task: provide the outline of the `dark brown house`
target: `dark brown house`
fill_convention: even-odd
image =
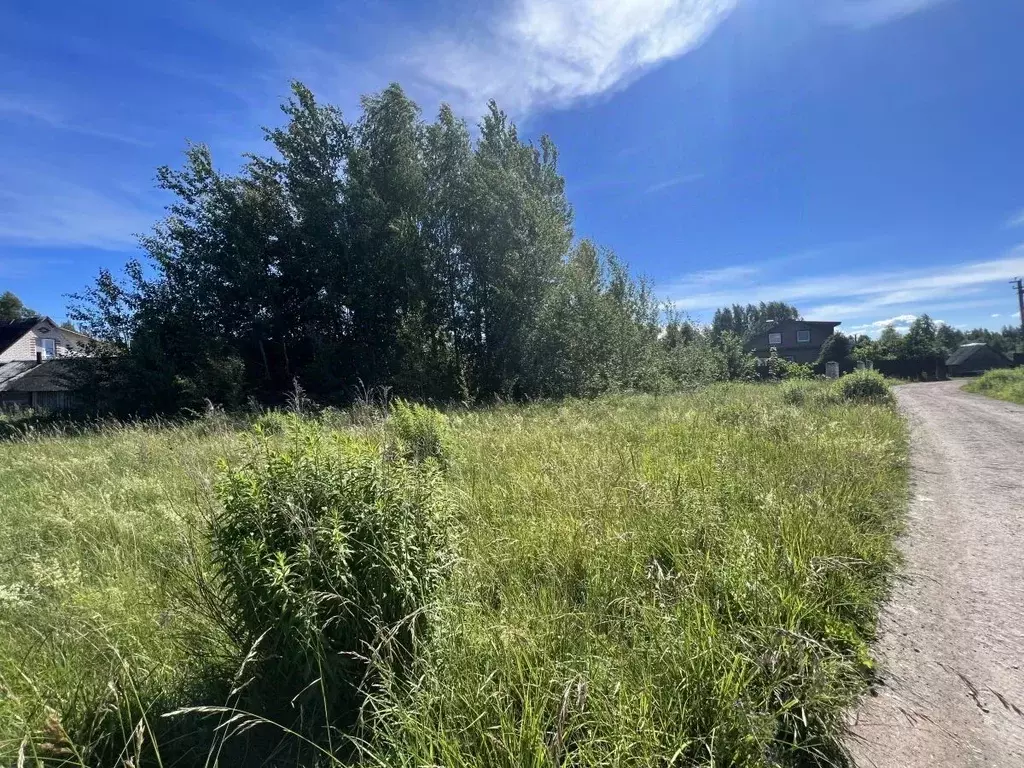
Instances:
[[[961,345],[946,361],[947,374],[951,376],[962,376],[977,375],[989,370],[997,368],[1007,368],[1013,365],[1010,359],[984,342],[972,342]]]
[[[760,359],[769,358],[770,350],[775,347],[778,357],[799,363],[812,363],[817,360],[822,346],[841,323],[837,322],[794,320],[786,320],[772,326],[764,333],[753,338],[746,343],[745,349]]]

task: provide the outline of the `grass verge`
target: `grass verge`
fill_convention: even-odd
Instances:
[[[990,397],[1020,404],[1024,404],[1024,368],[1017,368],[1013,369],[1001,369],[989,371],[977,378],[972,380],[963,387],[965,391],[985,395]]]

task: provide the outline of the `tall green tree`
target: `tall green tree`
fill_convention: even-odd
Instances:
[[[745,342],[767,331],[769,327],[783,321],[800,319],[800,314],[796,307],[781,301],[771,301],[745,305],[735,304],[731,307],[722,308],[716,311],[711,326],[713,334],[717,337],[728,331],[737,335]]]
[[[573,218],[553,141],[524,142],[507,116],[491,102],[474,141],[466,125],[444,106],[430,123],[397,84],[363,99],[360,119],[348,124],[336,108],[318,102],[307,88],[297,82],[283,108],[284,124],[265,130],[267,152],[248,155],[236,173],[219,171],[207,146],[189,145],[181,168],[159,168],[158,184],[173,197],[166,216],[142,242],[148,260],[129,264],[122,279],[104,271],[74,302],[72,317],[97,339],[97,353],[89,369],[96,408],[125,403],[138,413],[203,408],[207,400],[235,405],[246,398],[278,403],[296,380],[318,401],[344,401],[355,385],[392,387],[402,394],[436,399],[584,395],[615,389],[654,390],[675,382],[744,376],[748,362],[738,335],[713,337],[687,323],[663,328],[661,311],[646,280],[637,279],[614,254],[586,240],[574,244]],[[744,328],[797,312],[775,302],[738,309]]]
[[[26,307],[23,303],[20,298],[10,291],[5,291],[0,297],[0,322],[10,322],[27,318],[37,315],[34,311]]]
[[[947,324],[943,323],[938,325],[936,332],[936,342],[943,355],[949,356],[964,342],[964,336],[963,332],[956,328]]]

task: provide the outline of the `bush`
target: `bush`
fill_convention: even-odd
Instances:
[[[812,364],[802,364],[782,359],[779,364],[780,377],[787,380],[812,380],[815,376]]]
[[[211,537],[216,579],[210,590],[218,620],[256,668],[250,707],[272,718],[287,717],[293,697],[303,726],[344,723],[361,703],[378,670],[402,674],[409,667],[414,642],[426,629],[425,611],[451,566],[450,514],[436,469],[384,462],[375,448],[337,435],[329,437],[316,425],[295,423],[284,448],[278,449],[263,440],[242,467],[224,468],[215,490],[224,508],[213,519]]]
[[[885,378],[878,372],[871,370],[859,370],[841,377],[833,385],[834,392],[839,399],[845,401],[862,402],[891,405],[895,402],[892,392]]]
[[[801,380],[787,380],[779,385],[781,397],[784,402],[791,405],[801,406],[805,404],[810,396],[815,392],[815,387],[809,382]]]
[[[398,444],[398,450],[407,461],[418,464],[432,459],[443,467],[447,465],[450,455],[451,440],[449,423],[445,415],[434,409],[424,405],[412,403],[399,399],[394,402],[390,409],[389,429]]]
[[[300,421],[297,417],[291,414],[275,410],[271,410],[260,414],[254,421],[253,428],[257,433],[269,436],[285,434]]]

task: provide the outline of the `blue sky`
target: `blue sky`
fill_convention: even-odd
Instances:
[[[924,311],[952,325],[997,327],[1016,321],[1016,298],[1006,281],[1024,273],[1024,6],[1017,0],[444,0],[430,3],[321,0],[225,2],[90,3],[7,0],[0,9],[0,290],[13,290],[34,308],[62,318],[66,293],[81,289],[102,266],[117,268],[136,250],[133,234],[149,230],[167,201],[152,186],[156,165],[179,164],[186,139],[210,143],[219,166],[232,170],[243,152],[260,148],[259,126],[278,123],[277,106],[296,77],[355,119],[359,95],[399,80],[431,116],[443,99],[473,121],[491,96],[513,115],[528,137],[550,132],[558,145],[580,236],[592,236],[652,279],[660,295],[703,321],[721,304],[778,299],[794,302],[810,318],[842,321],[844,330],[875,332],[893,317],[901,324]]]

